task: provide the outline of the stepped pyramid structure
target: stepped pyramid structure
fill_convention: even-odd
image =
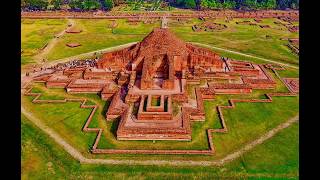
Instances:
[[[130,71],[136,71],[137,75],[141,76],[141,89],[153,89],[157,87],[160,87],[164,89],[174,89],[174,79],[177,74],[183,74],[190,69],[194,69],[196,66],[204,68],[208,67],[223,68],[223,62],[217,54],[207,49],[194,46],[185,42],[178,38],[166,28],[156,28],[139,43],[131,47],[118,51],[105,54],[101,60],[97,63],[99,68],[121,69],[126,69]],[[158,86],[154,85],[158,82],[153,80],[155,78],[162,78],[161,84],[160,82]]]

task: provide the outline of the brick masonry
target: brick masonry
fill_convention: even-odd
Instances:
[[[92,132],[97,133],[97,137],[91,150],[92,153],[97,154],[193,154],[212,155],[215,151],[212,139],[212,133],[227,133],[228,131],[223,114],[223,109],[230,109],[235,107],[237,102],[243,102],[258,103],[256,102],[268,103],[272,102],[272,96],[297,96],[297,94],[292,92],[286,93],[272,93],[266,94],[267,99],[230,99],[229,102],[230,105],[224,106],[217,106],[218,115],[221,121],[222,127],[221,129],[207,129],[207,138],[209,146],[207,150],[160,150],[126,149],[122,150],[118,149],[101,149],[97,148],[102,135],[103,129],[99,128],[89,128],[92,118],[98,106],[96,105],[86,105],[86,99],[74,99],[52,100],[40,100],[41,93],[32,93],[32,86],[26,86],[24,95],[36,97],[31,101],[34,103],[57,103],[76,102],[80,102],[80,108],[91,108],[92,110],[82,130],[85,132]],[[200,97],[197,104],[201,105],[197,108],[183,108],[183,118],[190,118],[190,114],[195,112],[196,113],[201,112],[201,109],[203,109],[203,101]],[[278,77],[278,78],[282,78],[277,74],[276,69],[284,70],[284,67],[276,67],[274,68],[269,65],[265,65],[274,71]],[[200,90],[196,90],[198,95],[206,89]]]

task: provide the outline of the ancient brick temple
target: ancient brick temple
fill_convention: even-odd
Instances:
[[[222,68],[223,63],[218,55],[206,49],[197,47],[184,42],[178,38],[166,28],[156,28],[141,42],[129,48],[115,52],[104,54],[103,58],[98,63],[98,68],[125,69],[129,71],[136,71],[137,76],[141,76],[140,89],[154,89],[156,88],[169,89],[174,89],[174,82],[176,75],[182,75],[190,69],[194,69],[195,66],[199,66],[205,68],[209,67]]]
[[[263,66],[243,61],[238,61],[221,57],[210,50],[187,43],[178,38],[167,28],[156,28],[140,42],[127,48],[117,51],[106,53],[92,66],[78,65],[77,67],[57,69],[52,72],[35,78],[35,80],[46,82],[47,87],[58,88],[65,88],[68,93],[99,93],[103,100],[111,101],[105,117],[109,121],[119,118],[119,125],[117,131],[117,140],[179,140],[190,141],[192,132],[191,121],[205,121],[204,100],[213,100],[217,94],[244,94],[251,93],[253,89],[270,89],[275,88],[276,83]],[[188,85],[196,86],[192,95],[186,91]],[[204,86],[199,82],[205,82]]]

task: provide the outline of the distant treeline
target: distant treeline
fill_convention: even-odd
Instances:
[[[58,10],[62,9],[83,10],[96,10],[98,9],[109,10],[113,8],[119,0],[68,0],[21,0],[21,8],[24,10]]]
[[[288,9],[286,8],[295,9],[299,9],[299,0],[171,0],[171,4],[175,5],[174,4],[188,8],[209,9],[243,9],[248,10],[267,9]]]
[[[270,9],[288,9],[286,8],[295,9],[299,9],[299,0],[162,0],[167,2],[171,6],[184,8],[197,9],[242,9],[247,10]],[[158,0],[21,0],[21,8],[24,10],[58,10],[63,8],[67,9],[78,10],[95,10],[100,9],[105,10],[109,10],[116,6],[120,4],[132,2],[140,2],[147,1],[152,3],[154,1],[160,1]]]

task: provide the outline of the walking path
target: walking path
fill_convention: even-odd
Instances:
[[[278,64],[289,67],[296,69],[299,69],[299,67],[292,65],[284,63],[278,62],[274,60],[267,59],[255,56],[242,53],[226,49],[213,46],[205,44],[194,42],[190,42],[193,44],[197,44],[201,46],[205,46],[206,47],[220,50],[231,53],[240,55],[253,58],[273,63]]]
[[[168,20],[165,15],[164,17],[163,15],[161,23],[161,28],[168,28]]]
[[[59,38],[63,36],[67,30],[70,30],[75,25],[75,21],[72,19],[68,19],[68,24],[71,24],[69,25],[71,26],[67,25],[69,26],[56,35],[55,36],[54,38],[50,40],[45,48],[39,53],[33,57],[36,62],[40,64],[41,63],[43,63],[42,60],[45,59],[46,56],[50,51],[56,44],[58,42]]]
[[[43,123],[40,119],[36,118],[33,114],[24,109],[23,105],[21,105],[21,112],[31,121],[39,128],[51,137],[54,141],[60,145],[74,158],[83,164],[113,164],[136,165],[168,165],[191,166],[220,166],[235,159],[240,157],[243,154],[258,145],[273,137],[275,135],[282,130],[288,127],[294,123],[299,121],[299,115],[296,116],[281,124],[275,128],[271,130],[262,136],[234,152],[221,159],[212,161],[191,161],[193,160],[188,161],[178,160],[174,161],[170,160],[126,160],[104,159],[90,159],[85,157],[76,149],[67,142],[57,133],[49,127]]]
[[[72,157],[81,162],[82,161],[86,158],[78,151],[78,150],[74,148],[69,144],[62,138],[53,130],[49,127],[42,123],[41,120],[40,120],[33,116],[33,114],[28,111],[24,109],[23,105],[21,103],[21,113],[23,114],[30,120],[39,128],[45,132],[47,134],[56,142],[64,148]]]

